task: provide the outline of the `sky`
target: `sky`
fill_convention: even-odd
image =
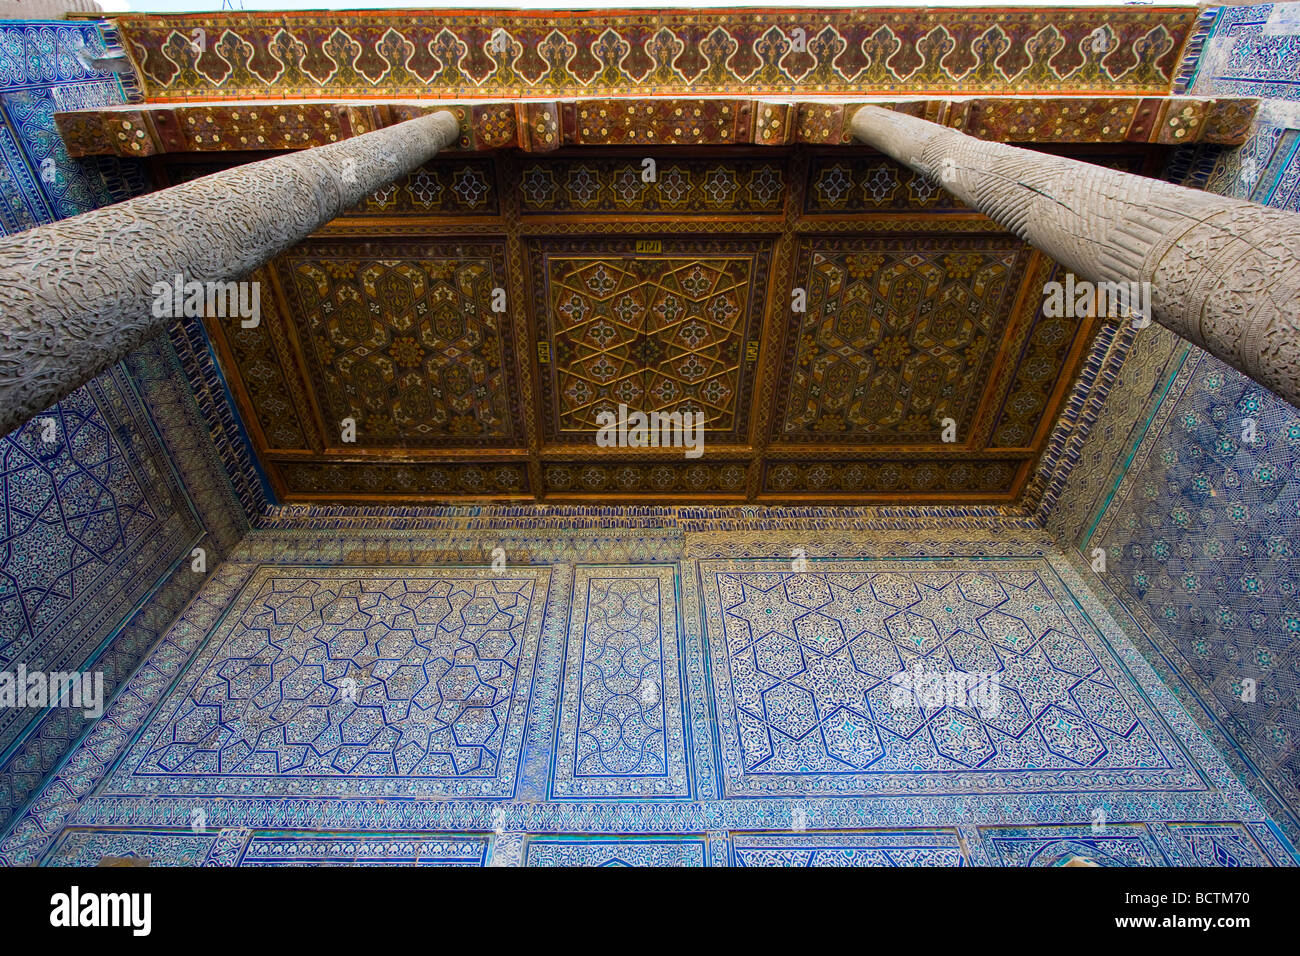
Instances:
[[[246,10],[294,10],[417,9],[469,9],[484,8],[507,9],[562,9],[569,10],[698,7],[852,7],[911,6],[898,0],[826,0],[805,4],[795,3],[790,0],[750,0],[677,2],[665,0],[571,0],[567,3],[531,0],[458,0],[454,2],[386,0],[227,0],[227,5]],[[147,12],[191,12],[223,9],[222,0],[99,0],[106,10],[127,10]],[[1090,6],[1105,5],[1092,0],[959,0],[948,0],[928,5],[953,7],[972,6]],[[1197,0],[1160,0],[1160,5],[1194,6]]]

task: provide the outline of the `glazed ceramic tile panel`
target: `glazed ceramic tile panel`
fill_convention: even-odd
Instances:
[[[3,474],[6,506],[4,562],[7,586],[0,595],[0,656],[7,671],[24,662],[31,670],[75,669],[94,657],[99,643],[171,567],[182,547],[198,537],[200,531],[172,469],[157,467],[167,459],[126,376],[116,369],[70,396],[50,411],[4,439]],[[36,712],[7,708],[0,712],[0,743],[9,747]]]
[[[482,866],[487,858],[489,838],[477,835],[434,837],[415,835],[329,834],[274,832],[253,834],[249,831],[193,832],[187,835],[166,831],[132,831],[69,830],[42,864],[46,866],[103,866],[105,858],[120,866],[385,866],[404,865],[427,866]]]
[[[1080,858],[1102,866],[1163,866],[1190,865],[1231,867],[1270,865],[1270,858],[1247,828],[1239,825],[1216,825],[1173,824],[1120,826],[1105,834],[1095,833],[1091,827],[995,828],[982,829],[981,835],[995,866],[1062,866]]]
[[[927,793],[1086,790],[1092,777],[1110,781],[1121,768],[1133,786],[1180,790],[1201,786],[1173,740],[1117,679],[1119,663],[1049,589],[1049,579],[1030,566],[975,572],[927,572],[851,563],[816,565],[816,571],[789,572],[782,566],[703,562],[705,612],[729,795]],[[919,668],[924,672],[998,673],[1001,698],[991,719],[978,706],[897,708],[892,676]]]
[[[486,858],[489,842],[487,838],[479,836],[437,839],[394,836],[322,836],[314,834],[258,834],[249,841],[238,864],[242,866],[374,866],[412,865],[421,866],[482,866]]]
[[[1086,468],[1078,466],[1053,524],[1091,562],[1098,547],[1107,555],[1106,583],[1143,625],[1150,642],[1140,646],[1205,727],[1242,777],[1293,838],[1300,829],[1300,723],[1295,715],[1300,683],[1296,654],[1300,608],[1294,551],[1300,520],[1300,412],[1215,359],[1155,328],[1139,334],[1124,372],[1132,386],[1111,391],[1110,404],[1085,445]],[[1183,79],[1197,92],[1295,98],[1296,27],[1286,16],[1290,4],[1211,9],[1203,16],[1199,59],[1190,60]],[[1300,178],[1294,103],[1268,102],[1243,147],[1230,151],[1203,151],[1190,168],[1203,167],[1205,189],[1295,209],[1295,184]],[[1253,696],[1242,681],[1256,682]]]
[[[69,396],[39,419],[0,440],[5,496],[3,559],[6,582],[0,590],[0,656],[7,671],[17,666],[78,668],[98,661],[110,693],[144,650],[128,637],[101,653],[99,645],[165,575],[199,530],[128,376],[116,369]],[[113,77],[85,67],[74,54],[79,47],[100,54],[106,48],[95,24],[5,22],[0,25],[0,233],[15,233],[125,197],[144,188],[143,174],[128,161],[78,163],[68,158],[52,122],[52,111],[72,103],[100,105],[122,101],[122,92]],[[81,711],[6,708],[0,716],[0,821],[10,821],[89,722]],[[125,181],[112,190],[98,171],[111,166],[122,169]]]
[[[970,863],[956,831],[892,831],[827,833],[735,834],[731,841],[732,865],[746,867],[889,867],[912,866],[966,866]]]
[[[1191,92],[1215,95],[1250,95],[1293,100],[1300,96],[1300,30],[1292,4],[1283,3],[1214,8],[1206,11],[1198,31],[1204,35],[1199,59],[1181,80]]]
[[[111,698],[202,581],[190,571],[188,555],[206,532],[207,559],[213,563],[244,534],[249,514],[265,502],[205,341],[198,348],[183,325],[147,345],[0,442],[5,505],[0,553],[6,582],[0,589],[0,663],[5,668],[92,670],[103,674],[105,695]],[[107,48],[95,22],[0,23],[0,230],[18,231],[126,198],[145,189],[144,173],[132,160],[69,160],[51,118],[54,110],[122,103],[123,91],[116,77],[85,66],[76,51],[102,55]],[[0,825],[7,825],[93,722],[81,709],[6,708],[0,715]]]
[[[174,339],[157,339],[2,441],[6,498],[3,550],[8,585],[0,594],[1,659],[9,671],[20,662],[31,669],[84,669],[103,673],[106,697],[113,695],[203,580],[191,570],[192,548],[202,546],[209,569],[243,536],[248,521],[238,493],[260,508],[261,490],[236,469],[250,467],[247,449],[229,442],[218,417],[215,430],[198,405],[194,392],[211,387],[205,376],[216,377],[208,353],[194,354],[182,328],[177,326]],[[6,755],[0,775],[5,818],[20,808],[93,721],[78,709],[54,708],[47,711],[4,710],[0,728]],[[211,402],[212,415],[217,416],[224,405]],[[54,441],[42,441],[48,427]]]
[[[561,838],[541,837],[527,841],[524,865],[532,867],[593,867],[701,867],[706,865],[707,845],[704,839],[679,839],[667,840],[645,839],[599,840],[584,839],[566,840]]]
[[[936,866],[1054,860],[1067,849],[1101,862],[1159,861],[1285,863],[1288,851],[1267,819],[1133,647],[1136,632],[1123,630],[1066,560],[1008,535],[961,541],[948,532],[843,540],[775,530],[682,538],[679,532],[486,531],[426,532],[256,532],[212,577],[55,784],[3,842],[8,862],[86,860],[108,848],[182,862],[199,859],[192,821],[201,812],[211,862],[437,860],[519,864],[813,865],[833,861]],[[996,713],[958,704],[901,706],[881,695],[895,672],[915,666],[998,673],[1003,703]],[[498,571],[473,561],[501,544],[517,561]],[[785,556],[796,539],[811,549],[807,569],[795,570]],[[1037,850],[998,850],[1006,826]],[[1099,810],[1111,829],[1092,831]],[[928,559],[937,547],[961,556]]]
[[[382,777],[393,792],[509,797],[513,792],[548,574],[544,569],[511,576],[471,570],[461,577],[390,575],[381,570],[343,570],[322,578],[318,571],[265,569],[248,583],[245,604],[201,654],[188,685],[175,693],[124,766],[120,779],[160,793],[221,793],[230,777],[267,794],[299,792],[302,780],[311,780],[316,792],[365,793]]]
[[[616,796],[642,797],[687,796],[690,790],[686,750],[675,575],[672,567],[593,568],[579,567],[574,584],[578,599],[568,635],[562,698],[575,704],[564,709],[556,742],[553,792],[556,797],[594,798]]]
[[[91,68],[78,57],[78,50],[90,56],[104,56],[107,47],[96,23],[6,21],[0,25],[0,186],[0,227],[10,233],[77,214],[127,198],[147,188],[143,171],[135,161],[104,158],[87,161],[70,160],[53,120],[54,112],[114,105],[125,102],[124,90],[114,75]]]
[[[1141,616],[1161,655],[1248,759],[1246,777],[1258,774],[1285,804],[1296,805],[1292,742],[1300,732],[1290,715],[1299,689],[1294,659],[1295,635],[1300,632],[1300,607],[1292,553],[1300,519],[1295,463],[1300,456],[1300,423],[1294,409],[1205,354],[1196,350],[1178,366],[1115,491],[1080,543],[1085,555],[1102,548],[1108,559],[1106,579]],[[1258,682],[1258,697],[1243,690],[1243,679]]]

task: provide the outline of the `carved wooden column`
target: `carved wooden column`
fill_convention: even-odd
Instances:
[[[393,180],[423,164],[460,136],[455,115],[444,110],[347,140],[242,166],[0,240],[0,435],[4,435],[53,404],[171,324],[173,317],[155,315],[155,283],[222,282],[239,279]]]
[[[1148,282],[1154,319],[1300,407],[1300,215],[977,138],[901,113],[866,105],[852,118],[853,133],[861,140],[924,175],[1090,282]]]

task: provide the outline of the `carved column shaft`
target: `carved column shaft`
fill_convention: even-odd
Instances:
[[[156,316],[156,283],[237,281],[390,182],[424,163],[459,137],[459,125],[452,112],[440,111],[358,137],[245,165],[0,240],[0,435],[4,435],[76,389],[175,321],[171,314]]]
[[[957,197],[1048,254],[1082,278],[1095,283],[1150,283],[1152,318],[1300,407],[1300,215],[977,138],[898,112],[867,106],[856,112],[851,124],[856,137],[945,187]]]

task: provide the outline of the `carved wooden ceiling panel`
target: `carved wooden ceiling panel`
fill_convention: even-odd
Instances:
[[[475,500],[781,502],[1013,504],[1018,501],[1096,330],[1093,320],[1044,317],[1042,289],[1056,265],[937,187],[866,148],[664,149],[646,166],[644,150],[563,150],[543,156],[503,151],[440,158],[390,186],[261,270],[262,322],[248,329],[235,320],[209,319],[209,332],[263,467],[281,501],[422,503]],[[596,431],[622,404],[630,411],[702,414],[704,451],[693,459],[680,447],[600,447]],[[1140,173],[1159,163],[1158,146],[1071,147],[1071,155]],[[245,159],[209,155],[152,159],[161,183],[174,183]]]
[[[540,341],[550,343],[550,355],[539,371],[544,439],[554,442],[591,443],[602,413],[618,414],[619,404],[645,412],[677,412],[703,416],[706,440],[712,443],[744,443],[748,437],[748,415],[771,260],[771,242],[727,239],[672,239],[656,240],[661,253],[637,252],[645,240],[544,240],[530,245],[529,272]],[[756,344],[748,357],[746,343]]]
[[[515,349],[509,322],[491,308],[492,289],[504,287],[506,267],[504,242],[371,241],[306,242],[275,261],[275,281],[292,317],[307,380],[315,384],[311,395],[323,423],[352,419],[368,447],[389,449],[457,447],[496,448],[517,446],[523,441],[517,394],[510,370]]]

